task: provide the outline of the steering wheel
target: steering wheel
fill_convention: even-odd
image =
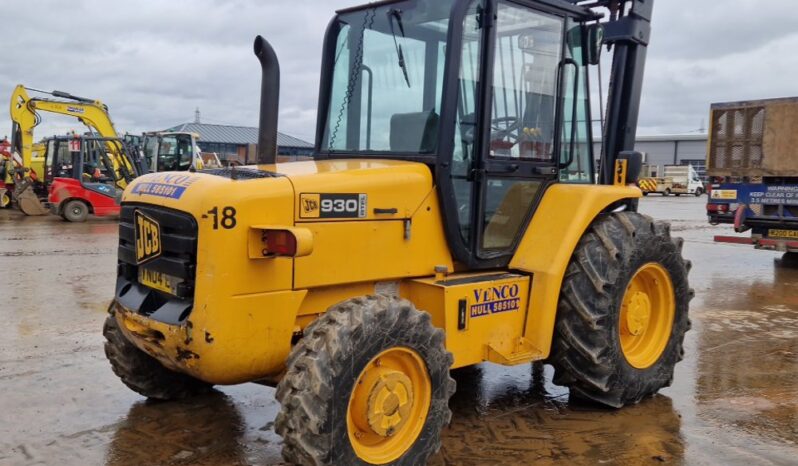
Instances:
[[[507,139],[514,144],[518,142],[519,136],[519,132],[517,131],[520,127],[520,118],[516,116],[506,116],[502,117],[494,118],[491,121],[491,141]]]
[[[514,144],[518,142],[520,132],[516,131],[520,128],[520,118],[516,116],[505,116],[491,119],[491,140],[501,140],[507,138]],[[475,138],[474,134],[475,130],[475,125],[469,123],[469,126],[463,134],[462,138],[464,142],[471,144],[474,142]]]

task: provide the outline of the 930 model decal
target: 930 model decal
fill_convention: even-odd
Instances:
[[[300,196],[300,218],[314,219],[337,218],[365,218],[367,215],[367,194],[343,194],[321,193],[302,193]]]
[[[473,290],[474,303],[470,307],[470,315],[472,318],[485,316],[498,313],[512,311],[517,311],[520,307],[520,289],[518,284],[503,284],[484,288],[480,288]]]

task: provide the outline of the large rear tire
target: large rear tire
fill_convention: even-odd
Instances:
[[[444,332],[432,326],[429,313],[418,311],[406,300],[381,296],[368,296],[351,299],[334,306],[305,329],[305,335],[293,349],[287,361],[287,371],[277,388],[276,397],[282,406],[275,423],[275,431],[284,439],[283,456],[288,462],[306,465],[354,465],[371,464],[422,465],[441,447],[440,433],[451,418],[448,402],[455,389],[455,383],[448,373],[454,357],[444,349]]]
[[[685,333],[689,328],[688,309],[693,293],[688,284],[689,262],[681,258],[682,240],[670,238],[669,225],[636,213],[622,212],[603,216],[594,223],[580,241],[569,264],[563,284],[558,309],[554,341],[550,361],[555,369],[554,383],[568,386],[573,396],[615,407],[637,402],[671,384],[675,364],[683,358],[683,341]]]
[[[187,398],[207,393],[211,390],[212,385],[189,376],[167,369],[156,360],[129,342],[120,329],[114,314],[110,314],[105,321],[103,331],[106,341],[104,346],[105,352],[115,374],[121,379],[124,384],[134,391],[148,398],[160,400],[171,400]]]

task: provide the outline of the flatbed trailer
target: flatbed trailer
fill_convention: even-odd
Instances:
[[[768,249],[798,253],[798,148],[798,132],[798,98],[764,100],[713,104],[711,108],[711,126],[707,160],[707,170],[710,180],[707,208],[708,221],[712,224],[731,224],[737,233],[751,231],[751,238],[720,235],[714,241],[753,245],[759,249]]]

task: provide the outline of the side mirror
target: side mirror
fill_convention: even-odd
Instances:
[[[586,60],[589,65],[599,65],[604,36],[604,27],[600,24],[591,24],[585,28],[586,36]]]
[[[627,166],[626,177],[625,184],[636,184],[639,179],[642,167],[642,161],[643,157],[642,153],[635,151],[623,151],[625,152],[620,152],[617,158],[619,160],[627,160]]]

